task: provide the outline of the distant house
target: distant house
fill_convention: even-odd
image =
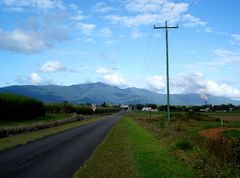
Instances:
[[[124,104],[120,105],[120,109],[125,110],[129,110],[129,106],[127,105],[122,105]]]
[[[143,106],[142,111],[151,111],[153,109],[150,107],[144,107]]]
[[[200,112],[207,112],[211,109],[209,108],[203,108],[205,109],[200,109]]]

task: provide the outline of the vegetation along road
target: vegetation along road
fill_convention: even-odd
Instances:
[[[0,153],[0,178],[9,177],[21,177],[28,178],[32,177],[36,178],[51,177],[72,177],[74,173],[89,157],[96,147],[103,139],[116,122],[122,117],[122,113],[119,113],[109,116],[105,119],[101,120],[66,131],[49,137],[32,142],[28,144],[16,147],[16,148],[1,152]]]

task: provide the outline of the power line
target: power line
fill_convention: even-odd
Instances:
[[[166,69],[167,85],[167,103],[168,119],[168,124],[170,121],[170,100],[169,85],[169,61],[168,46],[168,30],[171,29],[175,29],[179,27],[177,26],[168,26],[167,22],[166,20],[165,25],[166,26],[158,27],[154,25],[154,29],[165,29],[166,39]]]
[[[150,60],[149,59],[151,60],[152,59],[148,57],[150,46],[150,45],[152,41],[153,33],[154,29],[151,29],[150,36],[149,40],[148,41],[146,51],[144,55],[142,69],[141,67],[142,72],[144,70],[145,72],[146,68],[146,62]],[[159,12],[161,12],[164,6],[167,2],[167,0],[165,0],[161,5]],[[156,19],[154,24],[159,20],[160,16],[160,14],[159,14]],[[145,67],[145,71],[144,69]]]

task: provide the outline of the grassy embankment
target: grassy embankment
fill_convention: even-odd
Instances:
[[[34,140],[41,138],[58,133],[75,127],[99,120],[99,119],[103,119],[105,117],[103,115],[99,115],[97,116],[92,116],[87,119],[81,121],[69,123],[67,124],[51,128],[35,131],[33,132],[16,135],[3,138],[0,138],[0,151],[2,151],[9,148],[12,148],[18,145],[25,144]],[[58,115],[52,115],[44,117],[43,117],[39,119],[30,120],[21,122],[22,121],[17,122],[17,121],[12,123],[10,122],[4,122],[0,123],[5,126],[3,127],[10,126],[8,127],[13,127],[13,125],[17,127],[27,126],[42,123],[50,123],[55,121],[64,119],[67,115],[68,117],[71,115],[59,114],[61,115],[56,114]]]
[[[197,177],[182,163],[178,160],[174,158],[168,153],[166,149],[161,146],[156,138],[146,130],[141,127],[129,117],[125,117],[118,123],[96,150],[88,161],[80,169],[75,175],[75,177],[118,177],[147,177],[151,178],[158,177],[174,178],[189,177]]]
[[[172,119],[168,128],[166,118],[163,113],[153,113],[150,120],[149,113],[137,112],[130,115],[137,121],[137,122],[152,133],[159,141],[162,146],[167,149],[169,153],[181,160],[191,168],[195,173],[201,177],[214,177],[218,178],[229,177],[239,177],[240,153],[240,140],[232,137],[231,139],[227,139],[220,137],[208,138],[199,134],[203,130],[220,127],[233,128],[240,128],[240,119],[229,120],[227,119],[228,113],[221,114],[221,113],[212,114],[192,113],[172,113]],[[218,117],[224,115],[225,121],[222,126]],[[229,116],[235,115],[238,118],[240,115],[236,113],[229,113]],[[226,131],[229,137],[233,131]],[[235,131],[234,130],[235,135],[239,131]],[[210,132],[212,130],[206,130]]]

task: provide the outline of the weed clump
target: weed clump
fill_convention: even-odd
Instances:
[[[183,140],[178,140],[180,141],[176,142],[175,147],[177,150],[192,150],[193,149],[193,145],[192,144],[189,140],[185,139],[181,139]]]

